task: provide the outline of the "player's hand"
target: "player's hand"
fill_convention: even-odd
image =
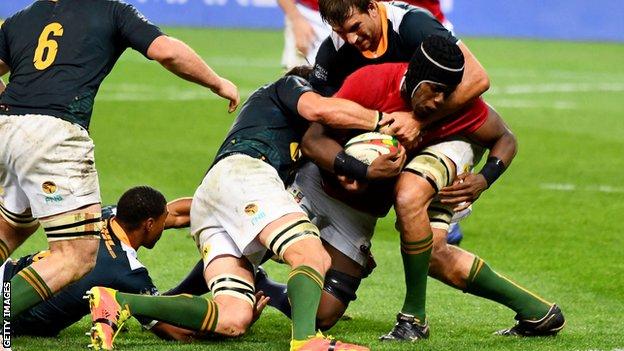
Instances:
[[[240,100],[238,89],[232,82],[224,78],[221,78],[220,85],[211,90],[216,94],[230,101],[229,103],[228,112],[230,113],[234,112],[239,104]]]
[[[263,291],[259,291],[255,293],[256,301],[254,308],[251,325],[252,325],[258,320],[264,309],[267,305],[270,299],[270,297],[264,295]]]
[[[456,205],[453,211],[457,212],[467,208],[478,199],[481,193],[487,189],[487,183],[484,176],[478,173],[463,173],[456,178],[452,185],[442,188],[438,194],[443,204]]]
[[[368,168],[367,173],[367,179],[373,180],[378,179],[384,179],[396,177],[402,170],[406,160],[406,153],[404,148],[400,147],[397,151],[381,155],[374,160]]]
[[[307,20],[304,17],[300,16],[293,20],[293,29],[295,40],[296,49],[304,56],[307,56],[310,47],[312,43],[316,38],[316,34],[313,28]]]
[[[415,118],[412,112],[396,112],[388,114],[384,114],[379,123],[381,125],[380,132],[395,136],[404,147],[408,150],[412,150],[416,148],[421,140],[420,136],[421,128],[420,122]]]

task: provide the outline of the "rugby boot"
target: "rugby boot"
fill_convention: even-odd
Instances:
[[[420,321],[413,316],[401,313],[397,314],[397,322],[392,330],[388,333],[379,337],[380,341],[404,341],[415,342],[422,339],[427,339],[429,336],[429,329],[428,322],[421,323]]]
[[[290,351],[370,351],[370,349],[366,347],[352,344],[344,343],[336,340],[330,336],[325,336],[319,332],[315,336],[311,336],[305,341],[301,342],[295,341],[291,341]]]
[[[565,325],[565,320],[562,312],[557,305],[553,304],[553,305],[545,316],[538,320],[522,320],[516,315],[515,319],[518,320],[517,324],[509,329],[505,329],[495,332],[496,335],[509,336],[523,336],[527,337],[544,336],[552,336],[557,334]]]
[[[88,291],[84,299],[88,299],[92,318],[92,327],[86,335],[91,338],[91,344],[87,345],[94,350],[112,350],[114,340],[124,324],[130,316],[130,312],[127,306],[122,307],[116,300],[115,296],[117,291],[113,289],[102,287],[94,287]]]

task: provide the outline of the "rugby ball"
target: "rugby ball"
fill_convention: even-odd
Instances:
[[[345,145],[345,152],[349,155],[354,157],[369,166],[378,156],[392,152],[397,152],[402,147],[396,138],[392,136],[376,132],[366,132],[368,133],[361,134],[349,140]]]

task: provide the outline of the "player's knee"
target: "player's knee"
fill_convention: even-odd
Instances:
[[[399,184],[395,189],[395,206],[398,211],[406,211],[411,213],[418,212],[425,212],[427,204],[433,195],[432,189],[427,189],[425,184],[414,182],[415,183],[404,186]]]
[[[251,308],[247,308],[250,306],[242,305],[231,301],[227,302],[219,301],[219,299],[215,299],[219,308],[219,315],[216,333],[230,337],[237,337],[245,334],[251,324],[253,316]]]
[[[319,241],[317,246],[313,244],[308,246],[292,247],[285,256],[286,262],[292,267],[307,266],[312,268],[319,272],[323,276],[331,266],[331,257],[325,250]]]
[[[61,258],[64,267],[64,271],[68,276],[68,280],[74,282],[90,272],[95,266],[97,258],[99,240],[76,240],[68,243],[70,245],[64,245],[60,251]]]

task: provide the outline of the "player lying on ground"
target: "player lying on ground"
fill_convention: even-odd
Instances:
[[[0,97],[0,189],[0,262],[4,262],[9,255],[35,232],[41,223],[49,242],[50,254],[26,267],[11,279],[11,318],[42,301],[50,298],[63,287],[87,274],[95,265],[99,243],[101,203],[93,143],[88,131],[96,93],[101,83],[125,49],[131,47],[182,78],[204,86],[229,101],[230,111],[237,106],[239,99],[237,88],[229,81],[220,77],[185,43],[165,35],[130,5],[114,0],[93,0],[89,1],[37,1],[5,20],[0,27],[0,78],[10,71],[10,80]]]
[[[325,274],[331,263],[329,255],[324,251],[317,229],[286,190],[284,184],[299,157],[298,145],[309,123],[314,120],[337,128],[376,129],[379,119],[377,111],[369,110],[347,100],[322,97],[314,92],[305,79],[292,74],[288,75],[254,92],[242,108],[229,133],[218,152],[215,161],[193,197],[191,213],[191,228],[204,263],[203,275],[213,295],[213,299],[187,295],[168,297],[146,296],[123,293],[104,288],[91,288],[92,317],[97,328],[92,338],[94,348],[112,348],[115,332],[130,314],[162,321],[181,327],[204,333],[215,333],[232,337],[244,334],[251,323],[255,304],[254,271],[268,250],[278,256],[292,267],[288,282],[289,296],[292,306],[292,331],[291,350],[369,350],[364,347],[340,343],[316,334],[315,319]],[[371,171],[382,169],[380,173],[371,172],[368,176],[374,178],[395,176],[403,166],[405,155],[399,152],[378,159]],[[410,119],[410,114],[400,113],[395,116]]]
[[[30,308],[14,318],[11,323],[11,331],[14,336],[27,335],[45,337],[55,337],[63,330],[89,313],[89,305],[83,298],[85,291],[95,286],[104,286],[130,293],[157,295],[158,291],[154,285],[145,266],[138,260],[137,252],[140,247],[153,248],[161,236],[163,229],[186,227],[190,224],[190,198],[180,199],[167,203],[163,195],[155,189],[145,186],[128,189],[120,198],[116,207],[116,214],[103,212],[104,221],[96,265],[92,271],[73,284],[63,289],[50,299]],[[7,260],[0,268],[0,280],[8,281],[24,268],[48,255],[50,251],[43,251],[14,260]],[[144,319],[140,322],[158,336],[179,339],[187,338],[192,334],[188,331],[163,323]]]

